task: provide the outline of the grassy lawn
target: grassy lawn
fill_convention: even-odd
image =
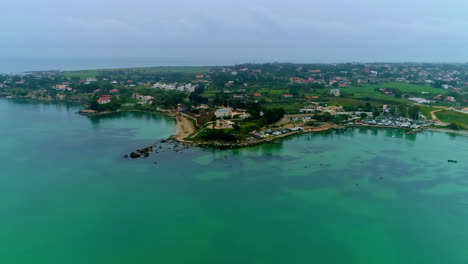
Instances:
[[[346,88],[341,88],[342,91],[348,93],[352,93],[356,96],[368,96],[383,95],[374,89],[379,88],[392,88],[397,89],[405,93],[420,93],[425,92],[433,94],[446,94],[448,91],[441,89],[435,88],[428,85],[416,85],[403,83],[393,82],[394,83],[377,84],[357,86],[353,86]]]
[[[426,92],[432,94],[446,94],[447,92],[446,90],[435,88],[431,86],[427,85],[417,85],[398,82],[391,82],[393,83],[389,83],[374,85],[369,85],[373,88],[392,88],[397,89],[405,93],[419,93]]]
[[[461,113],[449,110],[443,110],[435,113],[438,118],[443,122],[447,122],[449,123],[454,122],[458,122],[463,125],[465,129],[468,129],[468,114]]]
[[[359,98],[377,96],[382,94],[374,90],[376,88],[370,85],[364,85],[362,86],[352,86],[344,88],[340,88],[342,94],[353,94],[352,98]]]

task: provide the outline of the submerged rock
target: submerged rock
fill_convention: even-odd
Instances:
[[[130,158],[132,158],[132,159],[141,157],[141,155],[140,154],[136,152],[132,152],[131,154],[130,152]]]

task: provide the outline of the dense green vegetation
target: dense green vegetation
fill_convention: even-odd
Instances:
[[[200,132],[197,138],[198,139],[205,141],[224,141],[233,142],[238,140],[239,139],[233,132],[232,134],[232,129],[205,129],[201,131]]]

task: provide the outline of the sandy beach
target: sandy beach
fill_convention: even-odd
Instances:
[[[195,128],[192,121],[187,117],[179,113],[174,116],[177,124],[176,127],[176,133],[172,137],[178,141],[182,141],[187,137],[194,133],[196,129]]]

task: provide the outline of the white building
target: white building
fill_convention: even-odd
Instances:
[[[433,101],[423,98],[411,97],[413,98],[409,98],[407,99],[415,102],[416,102],[420,104],[432,103]]]
[[[341,89],[333,89],[329,91],[330,94],[337,97],[341,95],[340,90]]]
[[[225,108],[220,108],[215,111],[215,115],[217,119],[218,118],[231,117],[232,115],[232,108],[228,108],[229,107]]]
[[[160,83],[158,82],[153,85],[153,88],[158,88],[164,90],[170,90],[183,92],[187,92],[191,93],[194,92],[198,85],[193,85],[190,83],[186,84],[182,84],[174,83],[170,84]]]

